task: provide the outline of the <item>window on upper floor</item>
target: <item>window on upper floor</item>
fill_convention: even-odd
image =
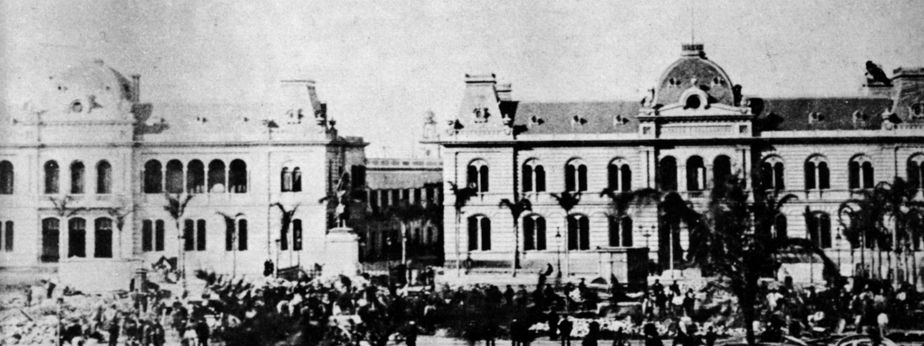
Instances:
[[[292,173],[288,167],[283,167],[280,174],[280,192],[288,192],[292,191]]]
[[[14,168],[12,163],[8,161],[4,160],[0,162],[0,194],[13,194],[14,190]]]
[[[208,166],[207,181],[209,193],[222,193],[226,192],[225,186],[226,182],[225,177],[226,179],[225,165],[223,161],[215,159],[211,161]]]
[[[815,155],[810,157],[806,160],[804,165],[805,181],[805,186],[807,190],[811,190],[815,189],[824,190],[830,188],[830,180],[829,182],[830,175],[827,160],[824,156],[819,155]]]
[[[523,231],[524,239],[523,248],[525,251],[536,250],[546,250],[547,246],[546,237],[546,221],[542,216],[533,214],[534,215],[529,215],[523,218]]]
[[[189,162],[187,166],[186,183],[186,191],[190,194],[200,194],[205,192],[205,168],[203,162],[197,159],[194,159]]]
[[[706,171],[702,158],[698,156],[692,156],[687,159],[686,166],[687,190],[690,191],[701,191],[706,189],[706,179],[705,175]]]
[[[780,191],[785,189],[784,170],[784,164],[781,158],[772,155],[771,157],[765,158],[761,165],[761,172],[760,170],[762,188],[767,190]]]
[[[183,185],[184,175],[182,162],[174,159],[167,162],[166,169],[166,192],[177,194],[182,193],[184,189]]]
[[[611,161],[607,168],[608,186],[611,190],[626,192],[631,191],[631,168],[626,160],[619,158]]]
[[[544,167],[535,159],[530,159],[523,164],[522,171],[522,184],[523,192],[542,192],[546,191],[545,172]]]
[[[231,193],[247,193],[247,164],[242,160],[236,159],[231,162],[229,167],[228,182]]]
[[[870,159],[863,155],[858,155],[851,159],[848,164],[848,184],[850,189],[864,189],[873,188],[874,182],[874,171],[872,163]]]
[[[107,161],[103,160],[99,161],[96,167],[97,174],[96,189],[96,194],[108,194],[112,192],[112,166]]]
[[[489,192],[489,168],[486,162],[482,160],[474,160],[467,166],[466,179],[467,186],[474,188],[478,192]]]
[[[588,186],[587,175],[587,166],[579,159],[572,159],[565,164],[565,190],[571,192],[582,192],[587,191]]]
[[[71,186],[70,193],[75,194],[83,194],[85,191],[85,167],[83,163],[79,161],[75,161],[71,164],[70,168]]]
[[[160,162],[156,160],[150,160],[145,163],[143,175],[144,193],[163,193],[162,186],[162,166]]]
[[[660,160],[659,169],[658,171],[661,190],[666,191],[672,191],[677,190],[678,183],[677,180],[677,168],[676,159],[671,156],[666,156]]]

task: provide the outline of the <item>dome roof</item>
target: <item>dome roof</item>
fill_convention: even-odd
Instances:
[[[723,69],[717,64],[707,59],[702,44],[684,44],[682,57],[669,66],[658,80],[655,91],[654,105],[663,105],[681,103],[680,96],[687,90],[693,87],[697,87],[703,90],[708,94],[710,103],[719,103],[734,105],[733,83]]]
[[[105,114],[114,115],[124,112],[130,111],[134,92],[131,82],[118,72],[104,64],[100,59],[92,62],[75,65],[56,75],[49,77],[50,86],[41,98],[41,108],[55,112],[71,114]]]
[[[109,96],[115,99],[119,99],[130,100],[132,91],[131,82],[120,73],[104,64],[103,60],[94,60],[96,61],[81,64],[69,68],[62,73],[52,78],[52,81],[57,83],[58,91],[66,91],[69,89],[79,88],[84,90],[82,91],[92,92],[98,97]]]

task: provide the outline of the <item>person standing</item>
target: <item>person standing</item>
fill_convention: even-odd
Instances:
[[[597,346],[599,338],[599,332],[600,326],[598,322],[592,321],[588,327],[588,334],[583,338],[582,342],[582,346]]]
[[[417,326],[415,321],[410,321],[406,327],[404,331],[405,342],[407,346],[416,346],[416,344],[419,332],[418,326]]]
[[[109,322],[108,331],[109,334],[108,339],[108,346],[116,346],[118,343],[120,329],[118,317],[114,316]]]
[[[198,323],[196,324],[195,329],[196,335],[198,339],[198,346],[208,346],[208,342],[210,337],[210,330],[207,324],[204,319],[200,319]]]
[[[560,333],[561,346],[570,346],[571,344],[570,340],[573,323],[569,320],[567,315],[563,315],[558,325],[558,329]]]
[[[651,323],[647,323],[643,328],[644,329],[643,334],[644,339],[645,343],[645,346],[663,346],[660,336],[657,331],[657,329],[655,325]]]

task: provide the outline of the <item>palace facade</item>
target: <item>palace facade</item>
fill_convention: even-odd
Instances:
[[[785,217],[778,220],[775,231],[810,239],[840,264],[845,275],[860,260],[840,234],[838,204],[881,181],[903,177],[920,189],[924,170],[924,68],[897,68],[891,78],[872,77],[859,95],[842,97],[762,98],[742,95],[742,90],[718,64],[707,57],[701,44],[684,44],[680,58],[666,68],[644,101],[580,102],[518,102],[512,97],[510,84],[499,84],[493,75],[467,75],[459,112],[438,138],[425,141],[443,146],[443,180],[475,188],[478,193],[466,202],[457,216],[452,189],[446,188],[444,250],[448,267],[462,260],[476,272],[480,268],[510,268],[515,247],[527,272],[560,262],[563,272],[573,275],[598,275],[608,279],[619,254],[635,248],[647,249],[648,257],[665,269],[682,265],[690,239],[684,227],[659,227],[656,207],[631,207],[624,217],[614,217],[610,199],[599,194],[604,189],[627,191],[648,188],[675,192],[702,211],[713,183],[732,174],[756,180],[782,194],[795,194],[799,199],[785,205]],[[508,209],[498,207],[502,199],[531,201],[532,209],[515,220]],[[566,192],[580,195],[579,204],[567,210],[552,195]],[[892,268],[913,270],[906,256],[895,263]],[[921,265],[921,238],[914,241],[913,252]],[[514,221],[519,227],[519,237],[514,236]]]
[[[258,274],[264,270],[264,261],[269,260],[282,267],[322,263],[326,231],[335,226],[336,191],[348,191],[347,225],[361,228],[365,207],[365,143],[362,138],[340,136],[324,104],[319,101],[313,80],[283,80],[265,104],[142,104],[138,75],[131,80],[99,61],[76,66],[46,80],[45,95],[21,108],[15,107],[0,116],[0,236],[0,267],[57,268],[72,265],[95,269],[103,280],[126,262],[137,268],[139,260],[149,264],[165,258],[180,258],[188,270],[207,269],[225,273]],[[188,203],[180,216],[167,210],[170,197]],[[289,228],[283,227],[283,211],[291,213]],[[70,271],[85,276],[94,270]]]

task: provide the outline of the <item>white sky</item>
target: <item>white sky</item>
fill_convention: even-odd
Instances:
[[[502,81],[513,82],[515,99],[537,101],[638,99],[679,53],[681,43],[690,41],[691,11],[694,15],[696,40],[705,44],[708,56],[722,65],[746,94],[763,96],[854,95],[863,81],[863,62],[870,59],[882,65],[889,74],[897,66],[924,66],[924,7],[919,0],[885,1],[652,1],[377,1],[363,2],[327,1],[255,2],[110,0],[94,1],[0,1],[0,93],[5,103],[17,104],[27,101],[39,80],[76,62],[100,58],[124,74],[142,74],[142,99],[148,102],[260,102],[279,79],[310,78],[317,80],[319,93],[344,134],[364,136],[371,143],[368,154],[395,156],[407,155],[418,134],[423,113],[430,108],[442,119],[453,116],[461,99],[464,73],[495,72]]]

